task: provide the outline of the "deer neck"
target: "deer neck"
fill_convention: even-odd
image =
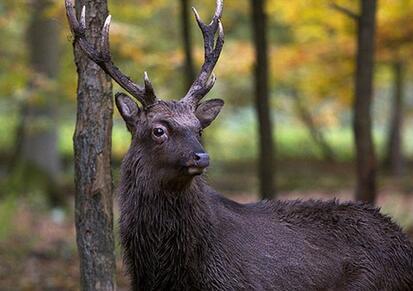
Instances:
[[[122,176],[120,199],[121,216],[120,220],[122,243],[127,252],[136,262],[133,268],[140,274],[144,273],[148,277],[155,281],[160,280],[166,284],[170,284],[182,275],[181,281],[189,283],[199,280],[198,275],[199,265],[205,264],[208,255],[211,251],[214,240],[213,216],[208,195],[204,195],[206,184],[201,177],[195,177],[189,185],[179,191],[171,190],[152,180],[144,179],[138,175],[134,178]],[[131,247],[126,246],[132,241]],[[127,171],[131,174],[135,171]]]
[[[197,226],[206,226],[210,224],[211,212],[209,197],[204,193],[207,186],[202,177],[196,177],[185,187],[179,187],[177,190],[167,186],[165,187],[160,183],[156,181],[151,181],[138,178],[122,184],[120,198],[121,204],[121,210],[129,210],[134,214],[135,218],[139,218],[146,222],[150,223],[150,227],[158,228],[166,231],[168,227],[177,230],[186,230],[201,231],[196,229]]]

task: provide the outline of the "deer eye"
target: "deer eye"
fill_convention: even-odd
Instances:
[[[159,137],[163,136],[165,133],[164,129],[159,127],[155,128],[154,127],[153,132],[154,136]]]

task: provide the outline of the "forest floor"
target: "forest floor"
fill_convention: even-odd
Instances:
[[[58,212],[54,211],[43,213],[36,212],[23,202],[17,208],[13,218],[13,231],[5,238],[0,241],[0,290],[8,291],[19,290],[40,290],[44,291],[51,290],[78,290],[79,275],[78,260],[75,241],[75,232],[72,215],[68,215],[62,219]],[[380,203],[388,204],[391,200],[393,212],[396,208],[400,217],[413,213],[413,196],[388,194],[383,192],[378,199]],[[117,244],[117,278],[118,290],[127,290],[128,282],[123,270],[118,243]],[[250,195],[240,195],[230,197],[241,202],[249,202],[256,199]],[[280,194],[281,198],[291,198],[302,197],[302,193],[288,192]],[[332,198],[326,194],[310,192],[305,195],[322,199]],[[413,239],[413,225],[406,230]],[[350,194],[345,192],[345,196]]]

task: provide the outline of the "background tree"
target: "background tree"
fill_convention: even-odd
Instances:
[[[360,13],[358,14],[345,7],[332,3],[332,7],[348,16],[356,21],[357,26],[356,41],[357,46],[356,51],[356,68],[354,81],[355,85],[353,107],[353,130],[356,153],[356,180],[355,199],[365,201],[371,203],[375,202],[377,192],[376,179],[377,166],[372,129],[372,112],[371,112],[373,93],[374,58],[375,50],[376,16],[377,0],[359,0]]]
[[[265,0],[251,0],[251,4],[255,55],[255,68],[254,72],[255,82],[255,106],[257,113],[258,122],[259,152],[259,159],[258,163],[259,173],[259,192],[262,198],[268,199],[274,197],[274,158],[273,139],[272,135],[273,131],[271,116],[271,109],[269,101],[268,68],[268,55],[267,32],[265,6]]]
[[[61,171],[61,163],[58,148],[57,116],[58,112],[57,104],[58,94],[56,83],[59,70],[59,33],[57,22],[48,15],[53,5],[53,1],[47,0],[35,0],[30,3],[31,13],[26,32],[26,37],[31,74],[25,100],[20,103],[20,122],[15,137],[15,152],[11,161],[15,170],[25,177],[22,183],[28,188],[33,176],[44,181],[43,186],[47,192],[49,202],[54,206],[63,204],[64,195],[57,193],[57,189]]]
[[[403,106],[403,95],[405,75],[405,67],[402,61],[396,61],[392,65],[392,69],[394,81],[391,109],[391,113],[387,139],[386,150],[384,163],[393,175],[398,176],[402,175],[403,167],[402,138],[401,130],[402,132]]]
[[[408,113],[406,100],[409,96],[405,92],[410,80],[409,80],[407,71],[411,64],[410,61],[412,55],[413,41],[413,26],[409,20],[413,6],[413,1],[409,0],[404,1],[392,0],[386,5],[386,9],[381,11],[378,15],[377,43],[378,49],[378,60],[388,69],[391,82],[390,104],[389,109],[390,115],[388,119],[387,130],[387,134],[385,144],[384,165],[391,175],[401,177],[406,170],[406,165],[405,154],[406,149],[403,143],[405,134],[404,133],[403,121]]]
[[[111,166],[111,143],[113,104],[112,95],[112,85],[109,77],[83,53],[80,47],[75,42],[74,53],[78,74],[77,105],[77,119],[74,140],[75,180],[76,193],[75,200],[75,219],[78,249],[80,260],[81,290],[115,290],[115,263],[113,221],[113,196]],[[79,17],[82,6],[86,6],[86,37],[94,47],[101,48],[101,29],[108,14],[107,1],[79,0],[76,3],[76,12]]]
[[[192,84],[195,78],[194,63],[193,53],[192,49],[191,26],[192,22],[190,20],[190,0],[180,0],[180,11],[181,9],[180,18],[181,23],[182,39],[183,45],[185,58],[184,59],[184,64],[185,86],[185,93]]]
[[[355,196],[356,199],[374,203],[377,191],[376,184],[376,161],[374,144],[372,136],[372,129],[371,106],[373,94],[374,47],[375,43],[376,10],[377,0],[360,0],[360,14],[357,18],[357,51],[356,62],[355,85],[355,92],[353,124],[354,128],[354,137],[356,149],[356,164],[357,182]]]

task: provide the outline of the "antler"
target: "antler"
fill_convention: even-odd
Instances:
[[[86,29],[85,10],[85,5],[82,9],[80,19],[80,23],[77,18],[73,0],[65,0],[66,12],[71,29],[74,36],[74,42],[78,44],[86,55],[94,62],[98,65],[120,85],[124,89],[137,99],[143,106],[145,108],[152,104],[154,104],[157,100],[151,83],[146,72],[144,74],[144,88],[136,84],[127,76],[122,73],[113,63],[111,57],[109,43],[109,31],[111,16],[109,15],[106,19],[102,29],[101,44],[101,52],[97,51],[88,41],[85,36]]]
[[[197,103],[210,91],[214,84],[216,79],[215,75],[212,72],[217,62],[223,47],[224,41],[224,33],[221,18],[223,10],[223,0],[217,0],[215,13],[210,24],[204,24],[195,8],[192,8],[197,22],[202,32],[204,41],[204,48],[205,52],[204,57],[204,63],[201,68],[201,70],[196,79],[193,83],[188,92],[182,101],[190,104],[194,107],[196,107]],[[215,36],[218,30],[218,36],[215,41]]]

